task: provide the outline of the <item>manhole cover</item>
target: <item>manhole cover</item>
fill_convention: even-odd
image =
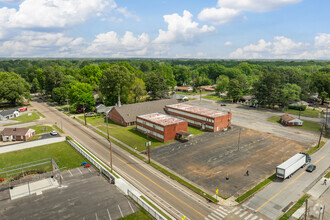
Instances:
[[[281,206],[276,204],[274,207],[275,209],[280,210],[282,207]]]

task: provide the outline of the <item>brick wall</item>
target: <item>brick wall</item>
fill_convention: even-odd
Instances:
[[[227,115],[215,118],[214,125],[214,132],[218,131],[222,131],[225,128],[227,128],[232,125],[231,124],[232,114],[231,113],[227,114]]]
[[[164,142],[171,140],[174,140],[177,133],[177,132],[182,131],[187,131],[188,126],[188,122],[186,121],[180,123],[171,125],[164,127]]]
[[[114,122],[120,124],[124,126],[127,126],[126,122],[123,120],[121,116],[116,109],[113,109],[109,114],[109,118]]]

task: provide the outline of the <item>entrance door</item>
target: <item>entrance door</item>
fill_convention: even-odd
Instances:
[[[202,128],[204,131],[205,127],[205,124],[202,124]]]

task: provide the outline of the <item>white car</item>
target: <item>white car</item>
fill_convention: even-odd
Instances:
[[[54,130],[50,132],[50,135],[55,136],[58,134],[55,130]]]

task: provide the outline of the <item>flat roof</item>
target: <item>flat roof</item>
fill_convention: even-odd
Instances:
[[[306,156],[305,155],[300,153],[299,153],[295,155],[290,158],[289,159],[278,166],[276,167],[278,168],[285,169],[289,167],[293,164],[298,161],[302,158]]]
[[[226,113],[214,110],[203,108],[195,106],[187,105],[188,104],[183,104],[179,103],[179,104],[166,105],[166,107],[169,107],[181,110],[192,113],[200,115],[207,117],[215,118],[218,117],[227,115],[229,113]]]
[[[147,114],[138,116],[136,117],[144,119],[159,125],[166,126],[183,122],[185,121],[171,116],[159,113],[150,113],[152,114]]]

